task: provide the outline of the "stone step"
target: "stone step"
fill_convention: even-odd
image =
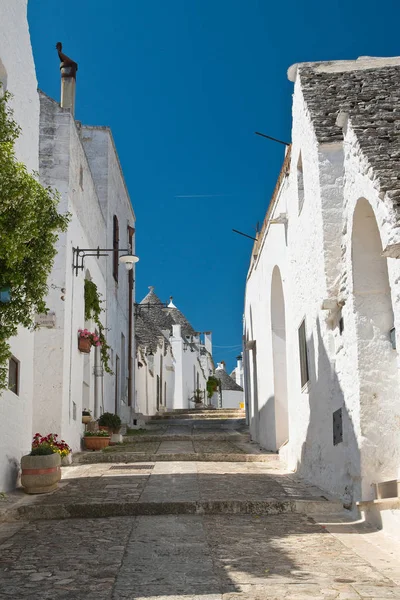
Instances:
[[[245,418],[245,414],[241,412],[239,413],[218,413],[215,411],[211,411],[207,414],[191,413],[165,413],[154,415],[150,417],[150,421],[171,420],[202,420],[206,421],[211,420],[229,420],[227,419],[244,420]]]
[[[295,513],[311,515],[316,514],[337,514],[343,512],[343,508],[340,502],[312,499],[269,498],[262,501],[236,500],[141,502],[91,502],[89,496],[87,502],[56,502],[56,496],[54,504],[24,504],[17,506],[8,512],[7,521],[23,520],[30,521],[76,518],[102,518],[123,516],[166,515],[271,515]]]
[[[235,453],[224,454],[220,453],[163,453],[153,454],[141,452],[84,452],[80,453],[75,453],[73,459],[73,465],[80,464],[121,463],[126,464],[138,462],[163,462],[176,461],[180,462],[184,461],[195,462],[274,462],[279,463],[279,455],[275,454],[257,454]]]
[[[178,441],[190,441],[194,442],[199,441],[214,441],[212,442],[229,441],[233,442],[243,439],[243,435],[239,433],[234,433],[223,435],[218,435],[218,438],[212,433],[188,433],[156,434],[149,432],[148,434],[134,435],[125,435],[122,440],[127,443],[131,443],[147,441],[149,442]]]
[[[193,409],[175,409],[168,411],[162,414],[185,414],[191,413],[202,414],[217,413],[215,414],[226,413],[240,413],[245,414],[245,410],[238,408],[225,408],[219,409],[213,408]]]

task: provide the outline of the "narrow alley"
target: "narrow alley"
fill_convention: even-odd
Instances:
[[[336,500],[282,468],[277,454],[267,453],[251,442],[240,411],[209,411],[200,416],[193,411],[182,411],[152,420],[148,427],[124,437],[124,442],[101,452],[83,452],[74,456],[73,465],[63,468],[63,477],[58,491],[44,496],[29,496],[17,491],[8,495],[0,503],[0,598],[99,600],[305,600],[309,598],[346,600],[400,598],[400,564],[398,543],[385,534],[355,520]]]

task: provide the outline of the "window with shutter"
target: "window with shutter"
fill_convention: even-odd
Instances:
[[[19,395],[19,361],[13,357],[9,358],[9,368],[8,387],[14,394]]]
[[[301,387],[303,388],[309,380],[309,372],[307,351],[306,330],[305,321],[304,319],[298,330],[299,342],[300,369],[301,377]]]
[[[113,250],[114,248],[113,257],[113,276],[116,282],[118,282],[119,255],[118,251],[119,247],[119,226],[118,219],[116,215],[114,215],[113,220]]]

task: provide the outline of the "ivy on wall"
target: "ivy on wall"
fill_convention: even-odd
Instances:
[[[110,374],[114,374],[109,365],[110,358],[109,353],[110,348],[107,343],[104,333],[104,327],[100,320],[100,315],[102,310],[101,305],[102,302],[96,285],[92,280],[85,279],[84,295],[85,305],[85,320],[93,320],[97,326],[101,345],[100,350],[101,358],[103,365],[105,371]]]
[[[24,164],[18,162],[15,156],[14,144],[22,131],[14,120],[8,102],[11,95],[6,91],[2,96],[0,91],[0,288],[10,288],[10,302],[0,302],[0,391],[8,387],[8,360],[11,355],[8,339],[17,334],[18,327],[33,328],[35,313],[46,313],[45,298],[48,290],[47,281],[56,253],[55,244],[58,238],[58,232],[67,230],[69,215],[58,215],[59,194],[50,188],[42,186],[37,179],[37,174],[30,174]]]

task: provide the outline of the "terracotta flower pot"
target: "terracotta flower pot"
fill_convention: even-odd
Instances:
[[[78,339],[78,348],[80,352],[85,353],[90,353],[92,344],[90,339],[79,336]]]
[[[21,462],[22,473],[21,478],[21,482],[25,492],[29,494],[38,494],[50,492],[56,489],[61,478],[61,457],[57,452],[50,455],[39,455],[35,456],[27,455],[22,457]]]
[[[82,423],[85,424],[89,423],[90,422],[92,418],[91,415],[82,415]]]
[[[100,436],[99,437],[93,436],[85,436],[84,438],[85,448],[88,450],[100,450],[108,446],[109,446],[110,441],[110,437]]]

